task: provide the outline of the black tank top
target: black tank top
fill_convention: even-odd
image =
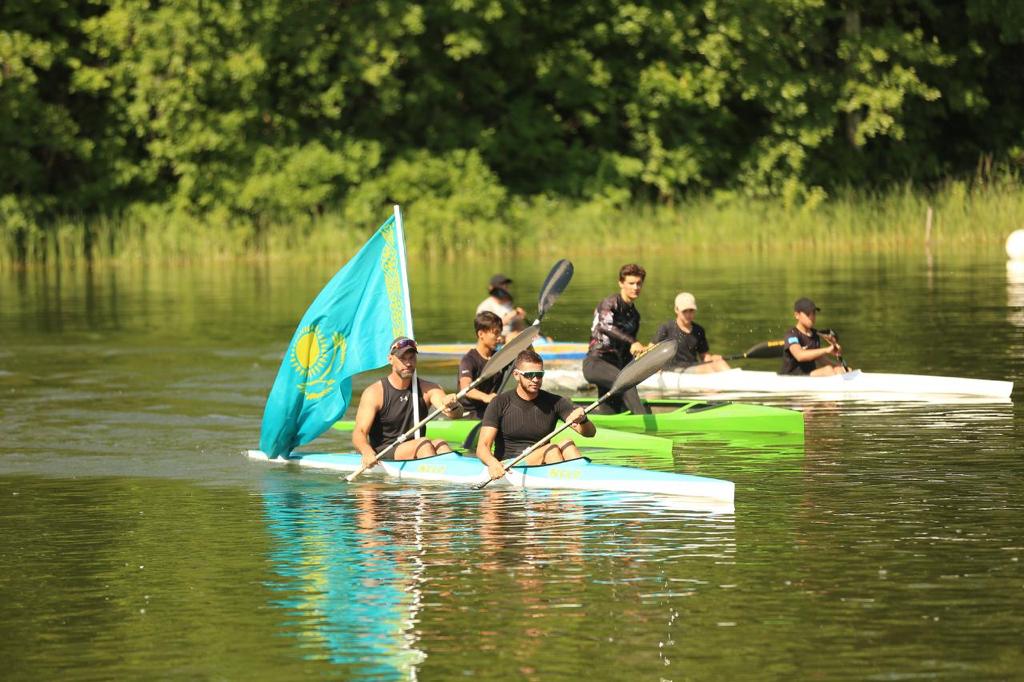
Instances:
[[[369,430],[368,439],[371,446],[377,452],[395,442],[399,436],[411,429],[415,424],[412,406],[410,399],[413,387],[403,390],[394,388],[386,376],[381,381],[383,392],[383,401],[382,406]],[[423,397],[424,393],[422,381],[418,381],[418,388],[419,416],[421,420],[427,415],[427,407]]]

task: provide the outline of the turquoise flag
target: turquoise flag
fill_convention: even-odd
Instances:
[[[393,337],[410,334],[404,247],[400,223],[395,215],[387,220],[362,248],[328,283],[308,308],[292,338],[266,404],[261,428],[260,449],[271,457],[288,454],[295,448],[311,441],[333,425],[344,413],[350,401],[353,375],[386,364],[389,345]]]

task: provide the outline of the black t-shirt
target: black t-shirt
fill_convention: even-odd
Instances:
[[[669,339],[675,339],[677,343],[677,351],[669,366],[673,368],[684,368],[703,362],[703,354],[710,352],[704,328],[694,322],[689,333],[683,331],[674,320],[670,320],[659,327],[653,339],[655,343]]]
[[[627,302],[618,294],[614,294],[602,300],[594,310],[588,354],[611,363],[621,369],[633,359],[629,347],[636,342],[640,324],[640,315],[635,305]]]
[[[783,357],[782,367],[779,373],[784,374],[809,375],[816,369],[817,365],[816,361],[798,362],[791,354],[789,346],[794,343],[798,343],[803,349],[816,349],[821,348],[821,342],[816,328],[811,328],[809,336],[804,334],[795,327],[791,327],[785,335],[785,346]]]
[[[475,380],[481,373],[486,364],[487,360],[481,356],[477,349],[473,348],[462,357],[459,368],[458,379],[465,377]],[[465,416],[479,419],[485,411],[487,403],[464,396],[460,401],[465,411]],[[492,393],[498,390],[503,374],[499,372],[490,378],[477,385],[475,389],[485,393]]]
[[[524,450],[554,430],[559,417],[563,420],[575,409],[574,405],[564,397],[541,390],[537,398],[531,401],[525,400],[519,396],[515,389],[498,395],[487,407],[481,423],[483,427],[491,426],[497,428],[498,432],[495,442],[494,455],[500,460],[516,457]]]

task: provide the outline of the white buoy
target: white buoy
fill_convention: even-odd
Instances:
[[[1024,260],[1024,229],[1018,229],[1009,235],[1005,245],[1006,253],[1011,260]]]

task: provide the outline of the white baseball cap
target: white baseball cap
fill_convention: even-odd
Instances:
[[[675,298],[675,309],[679,311],[684,311],[690,309],[696,310],[697,308],[695,297],[690,292],[681,292]]]

